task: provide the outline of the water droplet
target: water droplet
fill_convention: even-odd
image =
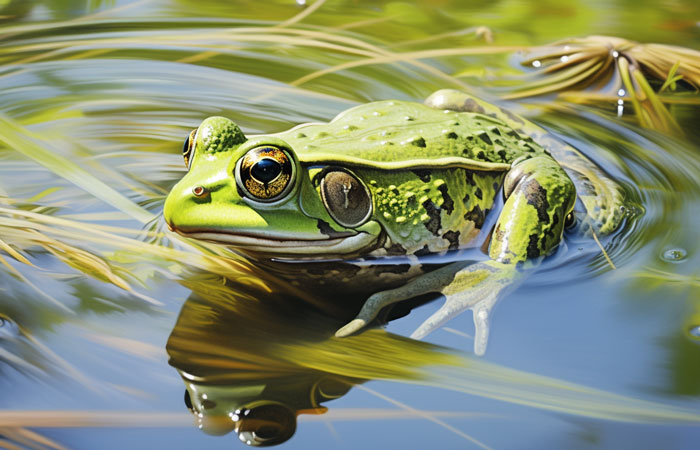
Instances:
[[[689,336],[694,339],[700,341],[700,325],[694,325],[689,328],[688,331]]]
[[[306,0],[296,0],[296,4],[300,6],[305,6],[306,4]]]
[[[532,62],[532,66],[536,68],[542,67],[541,66],[541,62],[538,60],[536,60]]]
[[[663,254],[661,258],[668,262],[679,263],[686,259],[687,254],[686,250],[682,248],[675,248],[666,250]]]
[[[624,102],[621,98],[619,101],[618,99],[617,112],[617,116],[620,117],[623,115],[624,109]]]
[[[618,51],[614,51],[613,50],[612,55],[614,58],[618,58],[619,57],[619,53]]]
[[[626,91],[622,88],[618,90],[617,94],[621,97],[626,95]]]
[[[5,338],[13,338],[17,337],[20,333],[19,328],[15,322],[8,318],[0,317],[0,339]]]
[[[567,55],[565,55],[560,58],[561,62],[567,62],[569,58],[569,56]]]

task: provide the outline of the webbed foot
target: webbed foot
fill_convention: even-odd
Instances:
[[[487,347],[490,328],[490,323],[489,321],[492,309],[500,296],[500,291],[494,291],[481,298],[473,297],[466,299],[455,296],[447,297],[443,306],[426,320],[409,336],[414,339],[421,339],[442,326],[448,321],[466,310],[472,310],[475,329],[474,344],[473,350],[476,355],[480,356],[484,355]]]
[[[475,329],[474,353],[483,356],[487,346],[489,331],[489,316],[493,307],[509,288],[514,287],[520,278],[520,274],[514,265],[506,264],[491,260],[474,264],[462,263],[454,263],[415,279],[405,285],[395,289],[375,293],[366,301],[356,318],[336,332],[336,336],[344,337],[359,331],[373,320],[382,308],[396,302],[431,292],[441,292],[446,298],[444,305],[421,325],[410,337],[420,339],[440,327],[445,323],[468,309],[473,310]]]

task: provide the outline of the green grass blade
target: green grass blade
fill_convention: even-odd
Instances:
[[[31,132],[4,114],[0,114],[0,142],[29,158],[30,158],[89,193],[142,223],[147,223],[153,219],[154,215],[133,202],[103,182],[75,163],[40,145],[30,138]]]

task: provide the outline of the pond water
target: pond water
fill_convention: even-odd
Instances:
[[[478,2],[263,1],[169,0],[0,0],[0,389],[0,447],[93,449],[150,448],[242,448],[228,415],[243,407],[272,405],[263,418],[290,420],[275,404],[302,411],[295,434],[282,448],[540,448],[603,449],[638,448],[691,449],[700,446],[700,243],[697,225],[700,214],[700,117],[692,89],[668,110],[681,131],[666,132],[640,125],[629,102],[570,102],[553,95],[503,101],[513,87],[531,80],[521,49],[571,37],[606,35],[700,49],[700,3],[689,1],[525,2],[521,0]],[[472,356],[474,326],[470,312],[461,315],[419,342],[406,338],[442,304],[441,299],[421,306],[386,326],[343,339],[329,337],[358,309],[286,285],[222,247],[183,239],[168,231],[161,215],[166,194],[186,171],[181,154],[183,138],[207,116],[220,115],[233,119],[246,134],[280,132],[301,123],[327,121],[345,109],[364,102],[387,99],[421,101],[440,88],[462,89],[526,116],[582,151],[622,185],[626,218],[617,232],[596,240],[573,232],[550,258],[495,308],[488,350],[483,357]]]

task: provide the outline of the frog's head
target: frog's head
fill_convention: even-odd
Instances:
[[[240,440],[250,446],[270,446],[280,444],[291,438],[296,430],[298,415],[307,411],[295,411],[291,405],[277,401],[256,399],[249,393],[256,388],[264,388],[264,386],[244,386],[240,387],[218,386],[200,386],[190,382],[185,391],[185,404],[193,415],[198,428],[209,435],[225,435],[234,430],[238,435]],[[325,408],[319,407],[319,413],[325,412]]]
[[[254,380],[247,382],[245,376],[241,377],[242,373],[234,371],[235,383],[225,383],[226,373],[217,373],[218,382],[207,384],[202,377],[197,381],[186,379],[185,404],[195,418],[197,427],[209,435],[223,435],[235,430],[242,442],[252,446],[268,446],[280,444],[291,438],[296,430],[298,416],[304,414],[324,414],[328,409],[320,403],[341,397],[349,391],[353,384],[344,378],[323,375],[311,370],[308,374],[296,373],[287,378],[275,376],[267,380],[257,374]]]
[[[227,244],[245,252],[271,257],[320,258],[362,254],[376,247],[381,233],[381,226],[372,219],[372,202],[370,192],[360,180],[347,170],[314,167],[313,162],[301,163],[293,148],[286,141],[274,136],[258,136],[247,138],[235,123],[223,117],[207,118],[186,140],[182,151],[189,171],[172,189],[165,202],[164,215],[170,228],[185,236]]]

